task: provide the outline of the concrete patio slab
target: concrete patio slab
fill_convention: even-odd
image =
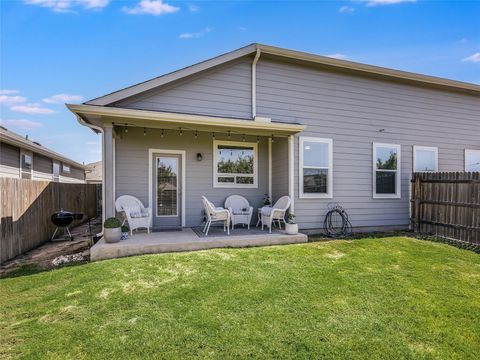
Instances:
[[[260,234],[257,232],[250,234],[234,235],[228,236],[226,233],[224,236],[200,237],[190,228],[183,228],[182,231],[148,233],[135,233],[126,240],[111,244],[106,242],[102,239],[91,248],[90,255],[91,261],[123,257],[136,255],[201,250],[215,248],[230,248],[260,246],[275,245],[298,243],[304,243],[308,241],[307,235],[303,234],[290,235],[278,230],[270,234],[266,231]]]

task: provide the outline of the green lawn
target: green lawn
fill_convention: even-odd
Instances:
[[[78,359],[159,358],[172,359],[197,358],[293,358],[392,359],[409,358],[478,359],[480,352],[480,255],[441,244],[407,238],[391,238],[320,242],[298,245],[243,249],[226,249],[136,257],[93,263],[41,273],[0,280],[0,358],[65,358]]]

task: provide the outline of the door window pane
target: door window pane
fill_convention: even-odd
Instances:
[[[178,175],[178,159],[176,158],[159,157],[157,160],[157,216],[177,216],[177,197]]]

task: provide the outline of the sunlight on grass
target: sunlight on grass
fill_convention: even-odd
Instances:
[[[339,358],[343,359],[428,358],[475,358],[480,351],[480,258],[477,254],[440,244],[408,238],[378,238],[244,249],[223,249],[184,253],[141,256],[100,262],[0,280],[0,358],[32,357],[37,358],[226,358]]]

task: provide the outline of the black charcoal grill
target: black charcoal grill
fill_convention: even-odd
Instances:
[[[53,240],[59,228],[63,228],[64,233],[67,232],[70,240],[73,240],[73,236],[71,234],[69,229],[69,225],[75,220],[81,220],[85,216],[81,213],[75,213],[67,211],[61,209],[61,210],[51,215],[51,221],[56,227],[55,231],[52,236],[51,240]]]

